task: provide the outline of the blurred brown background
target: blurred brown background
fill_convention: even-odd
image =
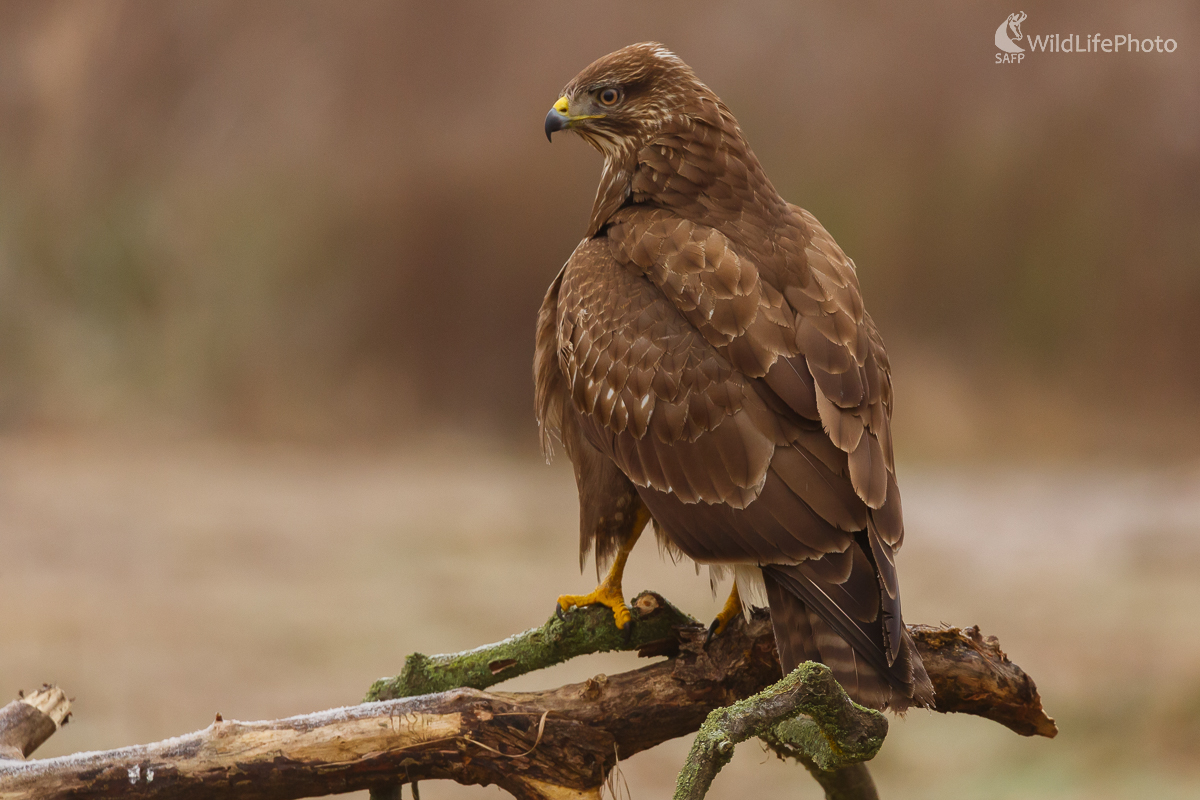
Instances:
[[[0,604],[17,612],[0,625],[0,693],[55,678],[79,698],[77,723],[46,745],[46,755],[162,737],[226,716],[274,716],[350,702],[408,652],[467,648],[540,622],[557,592],[590,588],[574,572],[574,492],[566,467],[537,461],[530,372],[533,319],[543,291],[584,230],[600,159],[578,139],[544,140],[541,120],[562,86],[590,60],[631,42],[656,39],[675,49],[732,108],[777,188],[822,220],[857,263],[867,302],[887,338],[895,374],[897,439],[911,537],[903,554],[907,617],[923,622],[980,623],[1037,677],[1065,732],[1056,742],[1026,742],[977,721],[914,716],[896,725],[877,769],[885,797],[1188,797],[1200,792],[1200,570],[1200,11],[1188,1],[1046,3],[1027,8],[1023,32],[1174,37],[1175,54],[1034,54],[1015,67],[994,64],[994,28],[1016,7],[1000,4],[677,3],[79,2],[0,2],[0,583]],[[657,562],[649,547],[635,570],[702,616],[712,612],[706,581]],[[777,796],[816,796],[805,775],[745,755],[721,792],[761,780]],[[636,797],[667,794],[682,749],[633,759],[627,773]],[[598,661],[532,680],[530,686],[627,664]],[[429,785],[431,798],[469,791]]]

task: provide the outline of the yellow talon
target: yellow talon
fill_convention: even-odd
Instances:
[[[621,585],[619,580],[611,582],[607,579],[588,595],[564,595],[559,597],[557,602],[561,610],[566,611],[573,607],[582,607],[595,604],[603,604],[612,610],[617,629],[624,629],[631,624],[632,618],[631,612],[624,600]]]
[[[635,523],[635,532],[620,547],[608,574],[600,584],[588,595],[561,595],[557,601],[560,613],[574,607],[582,607],[595,604],[605,605],[612,610],[616,627],[622,630],[628,630],[632,621],[632,614],[624,599],[622,587],[622,576],[629,554],[650,516],[644,512],[640,512]]]
[[[716,616],[709,629],[708,640],[723,633],[731,621],[742,614],[742,606],[736,582],[735,581],[732,591],[722,609]]]

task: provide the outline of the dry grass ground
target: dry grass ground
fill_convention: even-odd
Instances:
[[[374,678],[397,671],[407,653],[452,651],[492,641],[545,620],[557,593],[591,588],[576,569],[575,498],[569,470],[449,438],[396,451],[324,451],[225,443],[141,443],[40,437],[0,442],[0,693],[56,681],[77,697],[75,720],[38,753],[45,756],[153,740],[206,726],[218,710],[228,718],[269,718],[356,702]],[[1185,798],[1200,792],[1200,467],[1159,472],[968,469],[940,471],[910,467],[903,470],[909,540],[901,556],[906,618],[923,622],[978,623],[1035,677],[1063,732],[1055,741],[1023,739],[982,720],[916,713],[896,722],[874,770],[884,798]],[[713,798],[744,797],[748,786],[762,797],[816,797],[816,788],[800,768],[779,764],[747,744],[714,787]],[[645,543],[632,560],[625,589],[657,588],[701,618],[717,610],[705,576],[661,560]],[[667,798],[686,740],[631,758],[622,769],[634,798]],[[513,682],[524,687],[554,684],[633,666],[633,656],[589,658]],[[498,793],[440,783],[422,786],[426,800]]]

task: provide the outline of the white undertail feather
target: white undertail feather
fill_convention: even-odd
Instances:
[[[708,564],[710,584],[715,597],[718,595],[720,584],[732,577],[738,591],[744,615],[748,621],[751,607],[767,608],[768,604],[767,596],[761,568],[752,564]]]
[[[761,569],[757,565],[747,564],[739,564],[734,566],[734,577],[743,606],[744,613],[748,614],[751,606],[768,607],[767,595]]]

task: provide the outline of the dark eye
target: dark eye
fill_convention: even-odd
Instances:
[[[619,90],[615,88],[610,87],[600,90],[598,97],[600,103],[606,106],[611,106],[616,104],[619,100],[621,95]]]

